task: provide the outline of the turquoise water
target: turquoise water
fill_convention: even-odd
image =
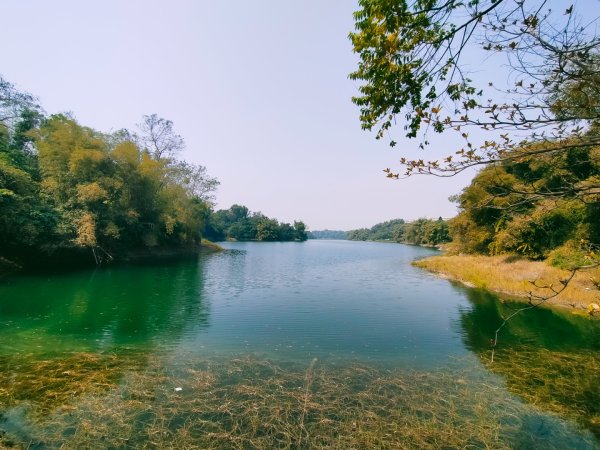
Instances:
[[[450,370],[468,372],[473,378],[490,377],[504,396],[529,407],[516,388],[486,364],[490,351],[489,341],[511,303],[500,303],[493,294],[466,288],[435,277],[410,265],[412,260],[437,253],[433,250],[396,244],[337,241],[310,241],[303,243],[223,243],[226,251],[193,259],[138,265],[109,267],[91,271],[21,276],[0,282],[0,354],[5,360],[2,370],[6,380],[19,371],[11,357],[30,363],[80,354],[119,355],[133,353],[160,358],[173,368],[197,360],[245,358],[293,367],[308,367],[316,359],[321,367],[349,367],[354,363],[383,370],[399,370],[433,374]],[[596,358],[600,347],[600,327],[588,320],[539,309],[518,316],[500,336],[500,348],[573,353]],[[566,446],[577,448],[598,448],[594,425],[547,410],[543,406],[533,408],[530,428],[540,427],[550,437],[558,429]],[[8,385],[4,408],[18,408],[17,396]],[[516,437],[506,437],[508,445],[516,445]],[[590,402],[595,402],[597,391],[589,392]],[[0,437],[3,427],[0,415]]]
[[[309,360],[314,357],[376,359],[400,364],[437,365],[450,357],[468,354],[460,329],[460,307],[468,307],[469,302],[462,291],[409,265],[412,259],[434,253],[429,250],[406,246],[338,241],[312,241],[305,243],[224,243],[228,251],[219,254],[205,255],[198,260],[173,262],[167,265],[124,266],[44,277],[24,277],[12,280],[0,288],[0,327],[3,331],[1,350],[10,351],[22,349],[50,352],[77,349],[90,351],[125,346],[159,346],[165,351],[182,350],[196,352],[251,352],[267,356]]]

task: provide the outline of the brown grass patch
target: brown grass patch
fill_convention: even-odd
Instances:
[[[535,286],[530,282],[535,281],[539,285],[551,285],[558,289],[561,285],[559,281],[568,277],[569,271],[556,268],[539,261],[532,261],[506,256],[452,255],[441,255],[415,261],[414,265],[473,287],[483,288],[496,292],[526,299],[530,292],[539,296],[548,296],[553,293],[548,289],[543,289]],[[591,303],[598,303],[600,299],[600,292],[595,287],[591,279],[600,280],[600,269],[584,270],[577,273],[574,278],[560,295],[548,301],[555,305],[569,306],[584,309]]]

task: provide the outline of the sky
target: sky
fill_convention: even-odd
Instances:
[[[475,173],[467,172],[453,178],[416,177],[396,181],[385,178],[383,168],[399,169],[397,162],[402,155],[427,158],[453,151],[452,143],[438,138],[436,149],[430,155],[417,150],[418,142],[402,140],[394,150],[360,128],[358,108],[350,100],[357,92],[357,84],[347,79],[359,60],[353,53],[347,34],[354,29],[352,13],[358,8],[355,0],[306,0],[299,2],[268,0],[219,2],[198,0],[104,0],[98,3],[76,0],[3,0],[0,10],[3,18],[0,33],[2,45],[0,73],[20,89],[37,95],[47,113],[72,112],[81,124],[106,132],[123,128],[134,129],[144,114],[155,114],[173,121],[176,132],[184,138],[187,146],[180,158],[202,165],[222,183],[216,194],[217,208],[229,208],[234,202],[283,221],[303,220],[310,229],[355,229],[395,218],[450,217],[456,214],[456,206],[447,200],[450,195],[460,193]]]

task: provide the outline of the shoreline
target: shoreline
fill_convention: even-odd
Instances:
[[[166,261],[194,257],[203,254],[217,253],[226,250],[219,245],[203,238],[199,244],[192,246],[176,246],[172,247],[162,246],[133,249],[120,253],[115,254],[111,259],[100,264],[95,263],[92,253],[87,249],[64,248],[60,249],[51,254],[42,254],[35,260],[29,256],[22,261],[17,262],[0,256],[0,280],[24,274],[35,273],[44,273],[52,274],[58,272],[66,272],[84,269],[92,269],[102,267],[110,267],[125,264],[146,263],[156,261]]]
[[[544,262],[538,261],[531,261],[510,255],[494,256],[468,255],[437,255],[413,261],[412,265],[428,271],[439,277],[460,283],[468,287],[485,289],[500,295],[509,296],[516,301],[527,302],[530,294],[545,297],[554,294],[548,285],[558,290],[562,287],[561,281],[568,277],[571,272],[550,266]],[[600,280],[600,268],[578,271],[564,290],[559,295],[544,302],[542,306],[567,308],[579,313],[585,314],[591,304],[598,304],[600,300],[600,291],[596,289],[593,280]]]

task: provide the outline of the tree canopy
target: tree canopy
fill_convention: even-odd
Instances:
[[[421,150],[429,147],[432,133],[457,133],[459,148],[444,149],[447,156],[438,159],[412,158],[405,154],[399,160],[401,170],[384,169],[387,176],[394,179],[419,174],[449,177],[475,166],[484,168],[457,198],[460,215],[451,222],[450,230],[460,250],[488,253],[517,252],[533,258],[542,258],[566,252],[584,265],[595,258],[600,241],[598,230],[600,203],[600,39],[596,32],[597,17],[583,17],[572,4],[554,12],[546,0],[359,0],[360,9],[355,13],[355,31],[349,34],[355,51],[359,56],[358,67],[349,77],[361,83],[358,95],[352,99],[360,108],[360,119],[364,130],[376,130],[377,140],[389,136],[391,146],[398,145],[392,136],[396,124],[403,129],[406,138],[416,139]],[[469,58],[482,61],[478,68],[488,79],[469,71]],[[507,85],[500,85],[492,72],[501,72],[506,67]]]
[[[275,219],[266,216],[259,212],[252,212],[245,206],[234,204],[227,210],[219,210],[209,215],[206,231],[207,237],[214,240],[225,240],[225,239],[246,241],[250,240],[267,241],[303,241],[307,240],[307,236],[306,225],[301,221],[294,221],[293,225],[284,222],[280,223]]]
[[[429,146],[428,133],[457,132],[463,144],[442,159],[425,160],[402,157],[400,161],[403,171],[385,170],[388,176],[394,178],[416,174],[451,176],[469,167],[509,160],[521,160],[544,153],[555,153],[572,148],[585,148],[600,144],[597,131],[600,109],[600,38],[594,32],[594,18],[580,18],[572,6],[559,11],[552,11],[545,0],[473,0],[462,2],[451,0],[359,0],[360,10],[355,13],[355,31],[349,34],[355,51],[360,57],[358,68],[349,77],[361,82],[360,94],[352,99],[360,108],[363,129],[377,130],[377,138],[383,138],[399,122],[408,138],[418,138],[421,149]],[[477,50],[494,55],[489,60],[498,62],[498,55],[504,55],[510,68],[508,86],[496,86],[492,79],[485,82],[473,78],[464,59]],[[600,187],[595,181],[593,189],[597,195]],[[390,137],[390,145],[395,146],[396,141]]]
[[[315,230],[307,232],[308,239],[326,239],[339,240],[343,240],[347,239],[347,235],[345,231],[341,230],[331,230],[325,229],[327,230]]]
[[[600,241],[600,201],[586,201],[588,197],[566,192],[558,198],[545,196],[544,192],[571,186],[584,185],[600,176],[600,147],[589,149],[570,149],[556,155],[544,154],[535,159],[516,162],[508,161],[488,166],[478,173],[472,182],[456,199],[460,211],[459,215],[450,221],[450,228],[454,243],[459,251],[489,254],[514,253],[535,259],[549,258],[553,264],[568,268],[590,265],[598,261],[597,245]],[[541,193],[538,195],[526,195],[532,188]]]
[[[403,219],[397,219],[379,223],[370,228],[365,228],[348,231],[346,234],[348,240],[367,241],[390,241],[409,244],[427,246],[437,246],[451,241],[448,222],[444,220],[441,217],[436,220],[422,218],[412,221],[407,222]]]
[[[205,167],[176,160],[176,151],[182,148],[183,140],[167,136],[174,135],[172,122],[151,115],[144,120],[157,125],[161,133],[148,148],[145,141],[124,129],[109,135],[79,124],[73,117],[63,114],[46,116],[37,105],[33,96],[18,91],[12,84],[0,78],[0,257],[27,263],[58,252],[90,251],[98,262],[136,250],[165,246],[192,248],[198,244],[212,205],[213,194],[219,184],[216,179],[209,176]]]

